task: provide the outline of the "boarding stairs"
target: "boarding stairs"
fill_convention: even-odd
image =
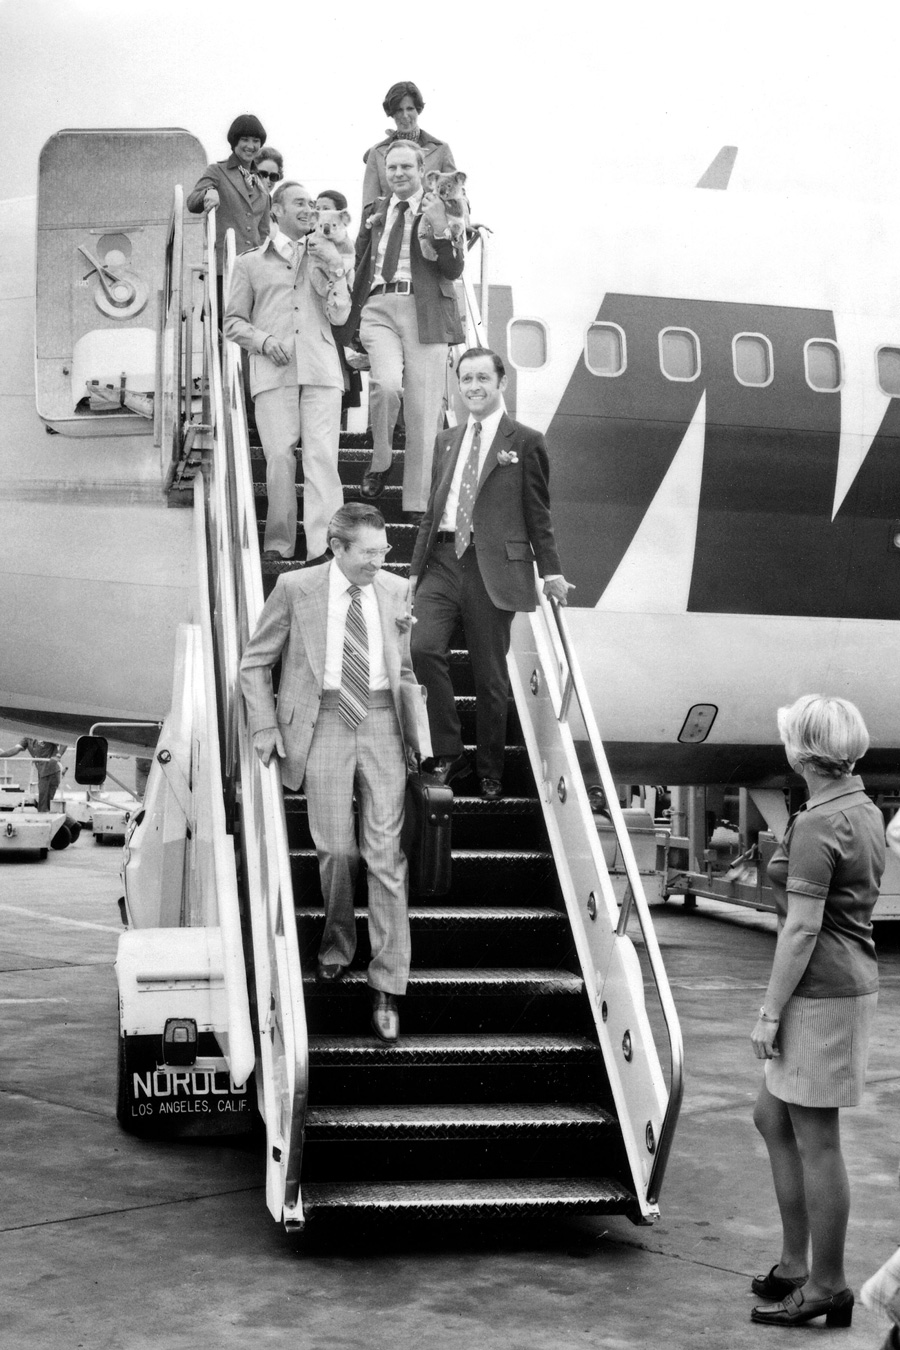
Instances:
[[[358,950],[353,967],[337,986],[317,983],[314,970],[324,915],[304,793],[283,791],[276,762],[264,769],[253,752],[237,686],[236,660],[280,571],[304,565],[260,559],[266,505],[263,451],[247,430],[240,351],[227,341],[217,370],[215,295],[207,286],[204,305],[212,450],[207,463],[213,602],[225,780],[233,785],[233,827],[240,855],[247,954],[258,1047],[257,1089],[266,1132],[267,1202],[290,1231],[323,1214],[442,1216],[624,1213],[637,1222],[654,1219],[682,1092],[682,1053],[679,1027],[630,842],[566,631],[564,612],[541,597],[536,612],[514,621],[504,799],[484,802],[474,780],[455,785],[452,891],[437,902],[410,896],[413,963],[397,1044],[381,1044],[369,1029],[365,868],[363,864],[356,899]],[[607,794],[630,883],[619,905],[605,865],[575,748],[575,739],[588,744]],[[401,513],[402,443],[398,443],[389,484],[377,503],[387,519],[391,571],[407,576],[416,530]],[[468,750],[474,751],[474,697],[470,664],[460,631],[452,655],[454,683]],[[339,464],[346,500],[356,500],[371,448],[364,434],[343,434]],[[466,286],[470,337],[482,328],[475,297]],[[660,1065],[654,1037],[667,1041],[667,1070]],[[297,488],[301,522],[303,484],[298,455]],[[295,557],[306,556],[300,524]]]

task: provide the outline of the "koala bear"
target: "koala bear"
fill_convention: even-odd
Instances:
[[[468,204],[464,189],[467,175],[462,171],[442,172],[431,170],[425,176],[426,194],[423,200],[423,207],[418,227],[418,236],[423,257],[435,262],[438,255],[433,243],[433,239],[451,239],[456,249],[462,245],[469,223]]]
[[[325,296],[335,281],[343,277],[348,287],[352,284],[354,256],[354,248],[349,238],[347,227],[351,219],[349,211],[327,210],[316,211],[316,224],[308,242],[310,262],[310,280],[319,296]]]

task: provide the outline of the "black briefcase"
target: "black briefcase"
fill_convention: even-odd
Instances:
[[[449,891],[451,882],[451,825],[453,798],[453,790],[431,775],[419,771],[410,773],[407,781],[402,845],[408,861],[410,893],[421,896],[443,896]]]

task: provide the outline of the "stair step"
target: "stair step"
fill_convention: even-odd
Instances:
[[[566,915],[559,910],[535,906],[471,906],[461,907],[418,905],[413,902],[409,911],[412,942],[412,959],[415,967],[464,966],[478,963],[533,967],[536,961],[561,965],[572,959],[573,945]],[[296,908],[301,957],[310,964],[315,961],[321,940],[325,919],[323,906],[306,905]],[[359,906],[355,911],[357,946],[354,966],[365,968],[370,960],[367,908]],[[310,884],[303,899],[310,899],[314,887]]]
[[[303,1186],[301,1192],[303,1207],[309,1217],[339,1211],[428,1218],[481,1217],[521,1217],[535,1215],[621,1213],[634,1207],[634,1196],[615,1180],[592,1177],[559,1178],[546,1177],[530,1179],[509,1178],[441,1181],[418,1180],[372,1183],[313,1182]]]
[[[521,1035],[507,1033],[476,1035],[403,1035],[399,1041],[389,1045],[373,1040],[371,1036],[326,1036],[314,1034],[309,1037],[310,1067],[335,1067],[348,1068],[377,1061],[394,1066],[400,1064],[407,1069],[436,1064],[455,1066],[474,1064],[507,1065],[524,1062],[539,1068],[549,1063],[591,1064],[603,1059],[599,1046],[588,1037],[559,1034],[539,1034]]]
[[[598,1101],[612,1109],[605,1085],[602,1053],[596,1041],[568,1033],[489,1033],[478,1035],[406,1034],[407,1020],[404,1016],[401,1040],[388,1046],[371,1035],[309,1036],[310,1079],[310,1104],[417,1103],[493,1103],[500,1097],[507,1102],[567,1102]]]
[[[410,973],[404,1006],[408,1008],[410,1000],[429,997],[445,992],[471,993],[484,997],[500,997],[512,994],[531,998],[581,994],[583,987],[582,977],[568,970],[553,969],[496,967],[492,968],[441,968],[415,969]],[[317,980],[314,972],[304,973],[304,989],[307,996],[315,994],[328,998],[357,997],[361,989],[367,987],[366,971],[350,969],[340,981],[323,983]]]
[[[501,1136],[546,1135],[551,1132],[568,1137],[596,1136],[615,1123],[611,1115],[596,1105],[536,1102],[526,1103],[453,1103],[416,1104],[391,1104],[359,1106],[319,1106],[309,1109],[306,1127],[307,1139],[324,1139],[341,1141],[377,1139],[431,1139],[452,1140]]]

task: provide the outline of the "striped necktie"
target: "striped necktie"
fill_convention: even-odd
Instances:
[[[482,424],[476,420],[474,424],[474,432],[471,447],[462,474],[457,508],[455,534],[455,551],[460,560],[471,542],[473,509],[477,486]]]
[[[349,585],[348,590],[350,601],[345,623],[341,684],[338,707],[339,715],[352,730],[367,716],[369,701],[369,655],[367,630],[361,604],[361,588],[356,585]]]

